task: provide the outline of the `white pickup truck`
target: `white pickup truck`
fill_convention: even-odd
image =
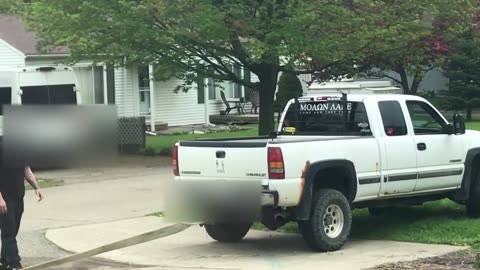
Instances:
[[[460,114],[455,114],[453,123],[449,123],[436,108],[423,98],[405,95],[335,95],[330,96],[309,96],[290,101],[282,114],[278,131],[270,136],[252,138],[181,141],[177,143],[173,155],[175,182],[194,182],[227,183],[231,181],[258,181],[260,186],[262,216],[258,219],[269,229],[275,229],[291,221],[298,222],[302,235],[308,246],[317,251],[333,251],[341,249],[348,238],[352,223],[352,208],[368,208],[372,215],[379,214],[394,205],[418,205],[425,202],[447,198],[466,206],[466,214],[472,217],[480,217],[480,132],[465,130],[465,121]],[[210,221],[204,225],[208,234],[216,241],[240,241],[250,229],[252,222],[225,221],[219,222]]]

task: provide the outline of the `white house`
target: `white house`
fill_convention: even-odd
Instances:
[[[197,124],[209,124],[209,116],[218,113],[226,108],[220,98],[220,91],[224,91],[227,99],[248,98],[248,90],[237,84],[227,82],[220,85],[214,85],[211,80],[206,80],[206,87],[200,90],[196,84],[187,92],[174,93],[175,86],[182,84],[179,80],[173,79],[166,81],[155,81],[152,75],[152,66],[132,66],[116,68],[105,65],[92,65],[92,61],[84,61],[71,66],[66,66],[59,63],[70,55],[68,48],[58,48],[47,53],[38,51],[36,47],[37,43],[34,34],[26,30],[20,18],[9,15],[0,15],[0,104],[107,104],[116,105],[119,117],[145,116],[151,130],[173,126]],[[249,76],[252,81],[258,80],[255,76],[237,68],[235,71],[245,77]],[[302,78],[303,85],[306,92],[308,76]]]
[[[46,53],[41,53],[35,48],[36,43],[33,35],[25,30],[20,20],[13,16],[8,16],[0,15],[0,104],[21,103],[25,104],[48,103],[77,103],[76,98],[75,86],[73,73],[71,68],[63,65],[51,65],[69,54],[65,48],[59,48]]]

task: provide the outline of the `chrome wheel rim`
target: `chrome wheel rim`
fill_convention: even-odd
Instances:
[[[323,225],[325,234],[330,238],[337,238],[341,233],[343,229],[344,225],[344,215],[342,210],[338,205],[332,204],[327,207],[323,216]]]

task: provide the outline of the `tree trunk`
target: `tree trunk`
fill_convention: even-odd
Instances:
[[[408,80],[408,76],[406,70],[402,67],[404,66],[399,66],[396,70],[397,74],[398,72],[400,76],[401,85],[403,89],[404,94],[410,94],[410,86]]]
[[[467,121],[471,121],[472,119],[472,106],[468,105],[467,108],[467,114],[466,119]]]
[[[417,94],[419,86],[422,81],[422,77],[420,76],[418,72],[414,75],[412,85],[410,89],[410,94],[415,95]]]
[[[274,107],[273,107],[275,91],[276,91],[278,76],[278,68],[272,65],[266,65],[259,68],[258,72],[255,72],[259,79],[258,87],[260,99],[259,114],[259,135],[269,135],[274,129]]]

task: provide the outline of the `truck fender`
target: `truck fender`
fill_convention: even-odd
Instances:
[[[344,169],[348,176],[347,183],[347,194],[345,194],[349,203],[353,201],[356,195],[357,189],[357,179],[355,167],[351,161],[342,159],[337,160],[331,160],[321,161],[309,164],[307,163],[306,169],[308,169],[304,173],[302,196],[296,210],[296,216],[297,220],[307,220],[309,219],[312,206],[313,195],[314,191],[315,181],[323,181],[320,179],[316,179],[317,173],[325,169],[332,168],[340,168]]]
[[[474,173],[476,169],[480,169],[480,167],[478,168],[474,168],[475,164],[474,163],[475,158],[480,157],[480,148],[473,148],[469,150],[468,150],[465,161],[464,166],[465,164],[465,171],[463,176],[461,188],[453,197],[455,200],[464,201],[468,200],[470,196],[472,186],[472,182],[476,179],[473,178],[476,177],[472,174]]]

